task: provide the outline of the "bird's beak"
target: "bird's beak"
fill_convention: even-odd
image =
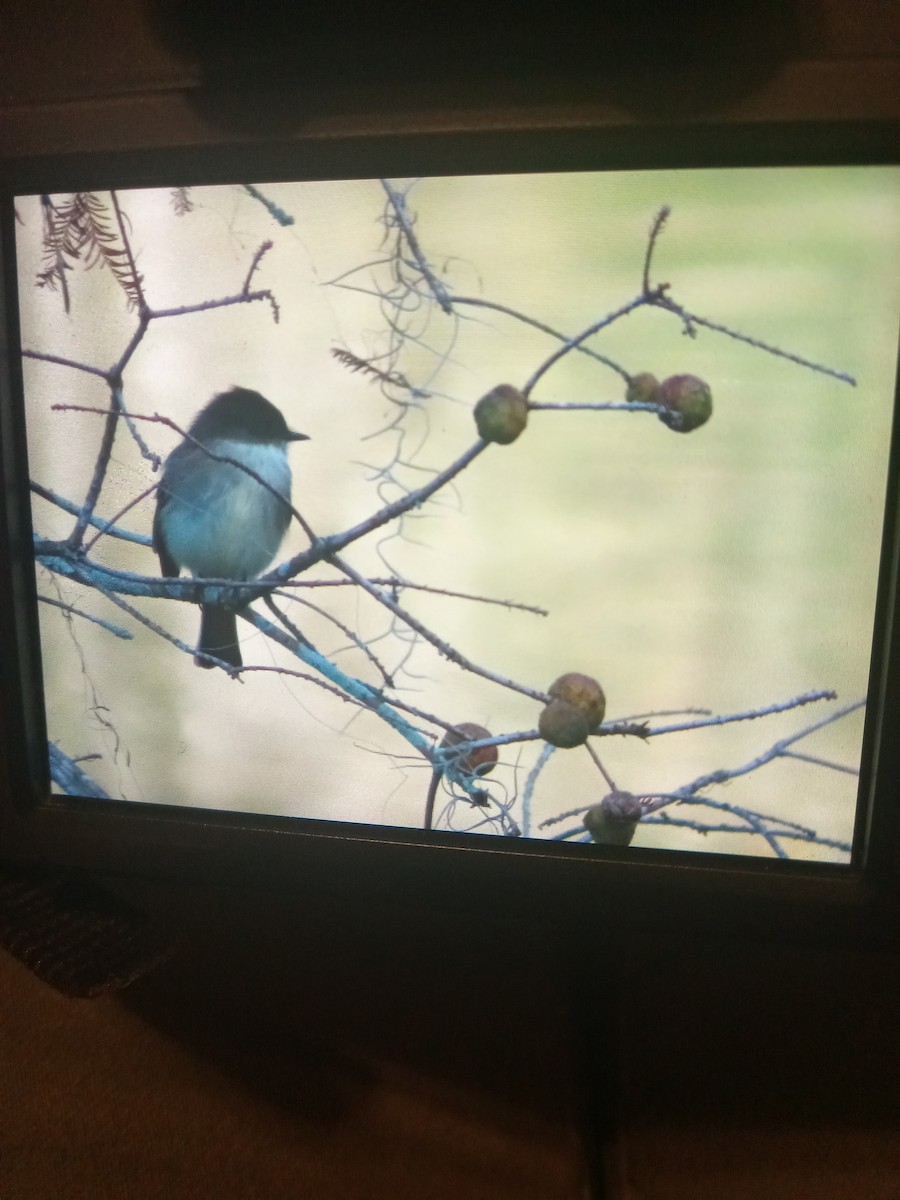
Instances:
[[[288,430],[288,441],[310,440],[308,435],[302,433]]]

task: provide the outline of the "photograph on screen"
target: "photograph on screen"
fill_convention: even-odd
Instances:
[[[853,846],[896,382],[900,279],[900,168],[807,167],[462,176],[243,184],[18,196],[15,203],[18,300],[49,762],[55,792],[148,804],[584,845],[691,851],[850,864]]]

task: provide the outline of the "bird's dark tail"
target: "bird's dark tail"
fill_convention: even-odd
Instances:
[[[238,642],[235,613],[218,605],[205,605],[201,606],[201,625],[198,651],[215,657],[237,668],[242,667],[242,659]],[[198,656],[194,657],[196,665],[205,668],[212,668],[215,664]]]

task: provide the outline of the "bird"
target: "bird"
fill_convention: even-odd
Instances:
[[[257,391],[238,386],[213,397],[194,418],[186,435],[167,457],[157,491],[152,540],[163,577],[178,577],[184,568],[197,578],[244,582],[258,576],[276,556],[290,521],[292,475],[287,453],[289,443],[308,439],[308,435],[290,430],[281,411]],[[238,669],[243,666],[234,611],[220,604],[201,603],[201,623],[195,663],[206,669],[216,665],[207,655]]]

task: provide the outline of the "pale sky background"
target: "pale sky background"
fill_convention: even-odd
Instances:
[[[417,517],[354,546],[346,556],[357,569],[547,608],[549,617],[408,591],[407,607],[473,662],[541,690],[566,669],[595,674],[608,694],[607,718],[698,706],[722,713],[758,708],[815,688],[835,688],[842,703],[866,694],[900,316],[900,172],[888,167],[436,179],[419,181],[408,197],[422,247],[435,271],[454,292],[503,303],[572,335],[638,294],[648,229],[661,204],[673,209],[655,254],[654,273],[689,310],[856,377],[857,388],[707,331],[690,340],[670,314],[641,309],[589,343],[631,372],[694,373],[709,382],[715,403],[710,424],[686,436],[670,432],[652,414],[537,411],[514,446],[492,447]],[[133,413],[164,413],[186,426],[209,397],[237,383],[263,392],[310,441],[291,448],[295,503],[318,533],[342,530],[399,493],[377,477],[397,452],[399,431],[413,464],[398,476],[415,487],[473,443],[472,405],[497,382],[522,385],[557,343],[502,314],[463,308],[459,320],[423,303],[396,368],[431,394],[404,415],[386,401],[375,382],[338,364],[333,346],[367,358],[387,349],[386,319],[371,289],[390,285],[380,218],[386,197],[377,181],[261,185],[296,222],[284,229],[241,187],[193,188],[194,211],[177,217],[168,189],[120,194],[151,307],[186,305],[239,292],[257,246],[274,241],[252,282],[276,295],[281,321],[264,301],[154,322],[125,373],[125,402]],[[243,683],[194,667],[190,658],[85,589],[39,574],[39,589],[131,629],[131,643],[41,606],[49,732],[69,755],[102,754],[85,768],[110,792],[127,799],[398,825],[420,825],[429,773],[419,757],[383,723],[302,680],[250,672]],[[306,597],[356,630],[396,675],[400,698],[451,721],[478,721],[496,733],[536,727],[539,705],[392,636],[388,614],[350,588]],[[58,295],[31,285],[40,264],[40,207],[36,197],[18,201],[23,346],[106,367],[119,357],[136,323],[107,270],[71,271],[71,315]],[[737,766],[829,711],[823,707],[651,741],[604,739],[595,746],[619,786],[635,792],[671,790],[714,768]],[[57,400],[106,407],[105,385],[82,372],[25,360],[31,476],[74,501],[84,498],[103,418],[48,410]],[[801,762],[775,763],[714,793],[723,799],[811,825],[823,836],[850,840],[857,789],[853,777]],[[557,751],[536,787],[532,834],[543,817],[598,801],[607,788],[584,750]],[[532,399],[559,403],[624,399],[621,376],[582,355],[570,354],[542,379]],[[156,478],[121,428],[99,512],[110,517]],[[640,827],[634,844],[770,854],[759,838]],[[365,657],[323,616],[293,605],[294,620],[345,671],[375,681]],[[491,782],[521,822],[521,793],[541,743],[507,746]],[[797,749],[857,765],[863,719],[851,717]],[[137,600],[144,613],[194,645],[200,616],[193,605]],[[155,577],[159,567],[151,551],[102,540],[93,551],[105,560]],[[304,667],[239,621],[245,663]],[[36,500],[35,527],[41,534],[64,536],[73,519]],[[153,449],[165,455],[177,438],[161,425],[141,426]],[[128,512],[124,526],[149,534],[153,500]],[[281,559],[307,544],[302,531],[291,529]],[[464,805],[452,815],[456,829],[478,820]],[[796,842],[791,854],[835,857]]]

